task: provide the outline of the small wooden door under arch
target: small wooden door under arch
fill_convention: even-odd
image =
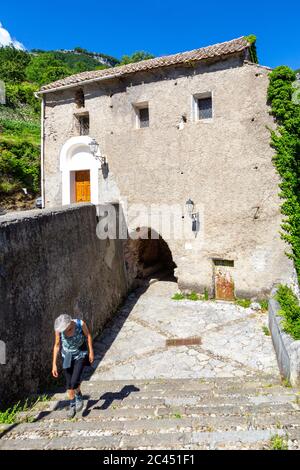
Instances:
[[[75,192],[76,202],[89,202],[91,201],[90,180],[90,170],[81,170],[75,172]]]

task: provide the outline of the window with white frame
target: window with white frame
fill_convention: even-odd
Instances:
[[[208,93],[203,93],[197,94],[193,96],[193,111],[194,119],[195,121],[204,120],[208,120],[212,119],[213,115],[212,102],[212,96],[211,92],[206,92]]]
[[[149,119],[149,107],[148,103],[140,103],[142,104],[138,104],[134,105],[135,112],[136,116],[136,128],[144,128],[149,127],[150,122]]]

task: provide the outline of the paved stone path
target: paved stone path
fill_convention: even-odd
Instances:
[[[95,345],[97,369],[91,380],[174,378],[221,377],[244,377],[262,373],[278,375],[278,369],[271,338],[263,332],[262,327],[267,324],[267,314],[240,307],[232,303],[211,301],[172,300],[172,296],[177,290],[177,283],[160,281],[152,284],[141,296],[139,292],[131,294],[113,322],[109,324]],[[193,337],[201,337],[201,345],[166,347],[166,339]]]
[[[13,425],[0,425],[0,449],[186,449],[271,449],[274,436],[290,449],[300,449],[300,406],[299,391],[286,387],[281,384],[271,339],[263,333],[262,326],[266,324],[267,315],[227,303],[208,301],[175,301],[170,298],[178,288],[175,283],[161,281],[152,284],[141,296],[139,292],[131,294],[113,321],[95,341],[96,360],[94,370],[87,369],[83,385],[86,407],[73,421],[66,418],[66,395],[62,391],[51,396],[50,401],[38,403],[32,410],[19,414],[17,423]],[[200,336],[202,341],[200,345],[166,347],[166,339]]]

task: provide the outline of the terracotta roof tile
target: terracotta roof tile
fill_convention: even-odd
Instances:
[[[103,80],[127,75],[141,71],[145,71],[162,67],[180,64],[185,64],[191,62],[197,62],[202,60],[231,54],[240,52],[249,47],[250,45],[246,39],[242,37],[240,38],[225,42],[186,52],[165,56],[159,57],[138,62],[112,68],[82,72],[48,84],[41,87],[40,92],[41,93],[66,87],[75,86],[91,80]]]

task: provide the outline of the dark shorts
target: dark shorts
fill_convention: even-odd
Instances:
[[[71,367],[66,369],[63,369],[65,376],[66,380],[66,384],[67,390],[73,389],[71,390],[77,389],[81,382],[82,373],[84,368],[87,364],[88,360],[87,356],[85,357],[80,359],[74,360],[72,360]]]

